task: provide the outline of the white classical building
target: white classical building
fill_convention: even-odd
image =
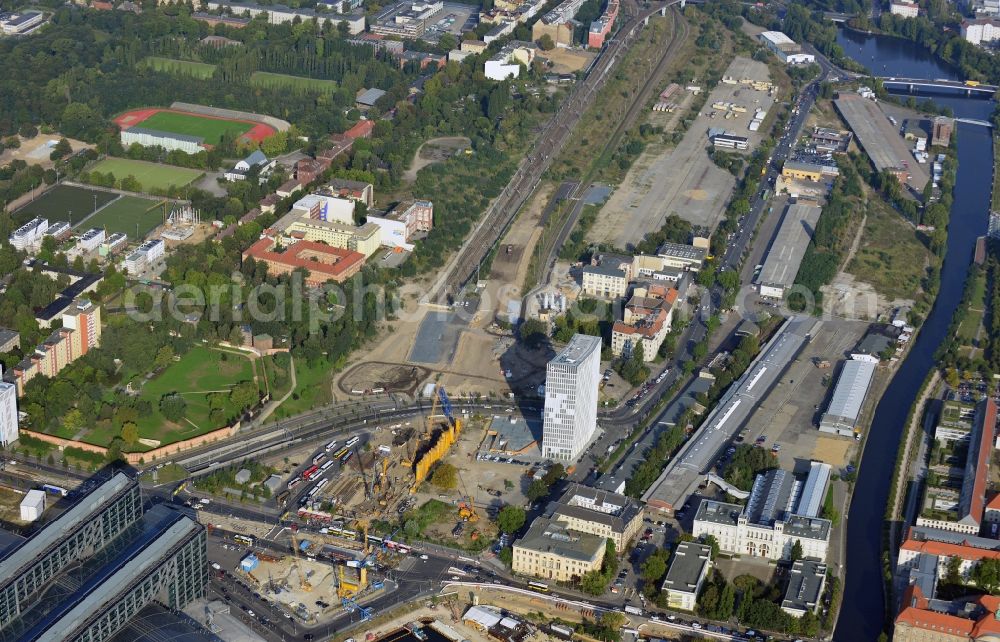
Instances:
[[[799,506],[811,503],[811,497],[803,496],[802,487],[809,483],[800,481],[787,471],[775,469],[757,476],[746,506],[702,499],[694,519],[693,535],[698,538],[709,534],[715,537],[722,551],[774,560],[789,559],[795,542],[801,543],[803,557],[826,561],[831,525],[830,520],[799,514]],[[826,489],[814,488],[811,493],[822,494]]]
[[[576,334],[562,351],[547,364],[542,448],[544,457],[558,460],[571,461],[577,458],[592,438],[596,428],[598,388],[601,374],[600,365],[602,343],[600,337]]]

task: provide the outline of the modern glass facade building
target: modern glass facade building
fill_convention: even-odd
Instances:
[[[142,517],[142,499],[139,484],[125,473],[117,473],[17,547],[6,552],[0,562],[0,630],[17,619],[32,599],[58,575],[70,566],[90,558]]]
[[[542,449],[544,457],[558,460],[571,461],[576,459],[592,438],[596,428],[598,387],[600,379],[601,338],[576,333],[562,351],[548,363],[546,375]]]

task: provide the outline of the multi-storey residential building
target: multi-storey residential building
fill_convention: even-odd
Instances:
[[[527,533],[513,544],[512,571],[517,574],[564,582],[573,581],[594,570],[600,570],[606,547],[606,539],[595,535],[576,532],[566,528],[564,524],[544,517],[538,517],[532,523]]]
[[[624,297],[627,293],[628,281],[626,272],[615,267],[599,265],[587,265],[582,270],[582,292],[586,295],[612,299]]]
[[[811,497],[799,496],[803,483],[787,471],[775,469],[757,476],[746,506],[702,499],[694,519],[693,534],[697,537],[713,534],[722,550],[736,554],[762,557],[773,560],[789,559],[796,540],[802,545],[803,557],[826,561],[831,525],[829,520],[799,514],[800,507],[812,504]],[[825,490],[816,486],[810,493],[822,495]]]
[[[655,359],[662,344],[672,326],[674,305],[678,296],[678,290],[660,283],[635,288],[632,297],[626,305],[623,312],[623,319],[614,323],[612,329],[612,352],[615,356],[630,355],[638,345],[642,345],[644,361],[648,362]]]
[[[35,218],[21,226],[10,235],[9,242],[15,249],[24,251],[32,247],[36,244],[40,243],[49,226],[48,220],[43,218]]]
[[[25,385],[38,374],[53,378],[70,363],[85,354],[92,348],[100,344],[101,330],[101,316],[100,307],[85,299],[78,299],[69,305],[63,313],[63,327],[56,330],[31,354],[27,356],[12,369],[12,381],[16,386],[18,396],[23,396]]]
[[[696,601],[705,580],[712,565],[711,554],[711,547],[694,542],[680,542],[677,546],[671,559],[667,573],[662,585],[662,591],[667,594],[667,608],[691,611],[695,611]]]
[[[544,457],[566,461],[575,460],[590,441],[596,429],[598,387],[600,378],[601,341],[599,337],[576,334],[562,351],[548,363],[546,372],[545,405],[543,415],[543,436],[542,449]]]
[[[642,510],[634,501],[623,495],[572,483],[558,501],[552,503],[548,508],[548,516],[552,519],[563,523],[569,529],[577,532],[593,534],[610,540],[615,544],[616,550],[619,554],[624,553],[628,545],[638,534],[642,524]]]
[[[160,239],[154,239],[145,242],[127,256],[124,262],[125,270],[132,276],[139,276],[147,269],[152,266],[161,258],[165,255],[165,243]]]
[[[895,620],[892,640],[896,642],[985,642],[1000,639],[1000,598],[990,595],[983,595],[951,601],[938,599],[926,595],[918,585],[909,585],[905,590],[901,598],[902,607]]]
[[[983,17],[970,20],[964,20],[961,25],[961,34],[964,39],[973,44],[978,45],[995,41],[1000,39],[1000,19],[989,17]]]
[[[919,14],[919,6],[917,3],[906,0],[893,0],[890,4],[890,13],[893,15],[897,15],[908,18],[916,18]]]

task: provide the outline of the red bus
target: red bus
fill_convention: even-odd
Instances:
[[[318,470],[318,466],[313,465],[308,468],[302,473],[302,479],[309,480]]]

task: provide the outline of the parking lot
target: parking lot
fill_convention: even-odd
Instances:
[[[674,213],[695,225],[713,229],[720,221],[735,182],[733,175],[715,164],[705,150],[710,146],[708,128],[720,128],[734,134],[748,138],[749,150],[741,153],[750,154],[762,140],[762,133],[748,131],[749,122],[756,109],[771,111],[774,100],[768,91],[759,91],[737,81],[744,78],[760,81],[770,80],[766,64],[737,56],[726,70],[725,76],[736,80],[735,84],[720,83],[712,91],[705,105],[679,144],[665,152],[652,146],[637,159],[621,184],[611,196],[588,235],[588,240],[598,243],[610,243],[619,248],[628,248],[639,242],[646,233],[660,228],[667,216]],[[727,111],[728,117],[711,106],[717,102],[734,104],[745,108],[745,112]]]

